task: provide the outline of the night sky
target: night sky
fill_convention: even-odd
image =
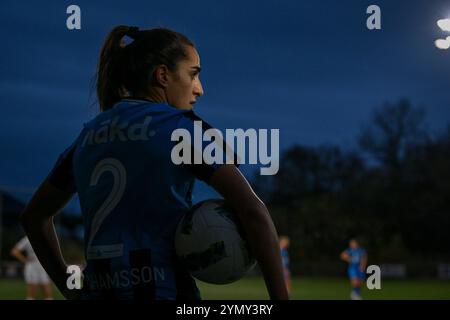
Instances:
[[[449,35],[439,29],[436,20],[450,17],[450,1],[409,1],[364,1],[360,0],[326,1],[124,1],[57,1],[39,1],[32,3],[3,0],[0,5],[0,21],[3,35],[0,64],[0,94],[2,114],[0,118],[0,185],[15,188],[35,188],[47,174],[60,154],[76,137],[85,122],[97,114],[96,98],[93,80],[99,51],[104,39],[113,26],[120,24],[134,25],[142,28],[167,27],[183,33],[195,43],[200,55],[202,68],[201,78],[205,94],[195,106],[195,111],[217,128],[279,128],[281,151],[294,144],[311,145],[336,144],[347,149],[356,148],[356,137],[362,125],[369,120],[372,110],[387,101],[394,102],[402,98],[409,98],[413,105],[425,107],[427,112],[426,124],[430,132],[437,133],[450,122],[450,50],[439,50],[434,45],[435,40]],[[372,4],[380,5],[382,29],[370,31],[366,27],[366,8]],[[67,30],[66,25],[66,9],[71,3],[81,7],[81,30]],[[256,167],[243,166],[244,173],[250,174]]]

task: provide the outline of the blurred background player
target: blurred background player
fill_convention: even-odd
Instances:
[[[36,299],[37,291],[38,287],[41,286],[44,296],[45,300],[53,300],[51,282],[49,277],[39,262],[29,241],[27,237],[23,237],[13,248],[11,251],[11,255],[13,256],[23,263],[24,263],[24,276],[27,287],[26,300],[32,300]],[[25,252],[25,255],[22,253]]]
[[[367,254],[364,248],[361,247],[356,239],[351,239],[349,242],[349,248],[341,253],[340,258],[344,261],[348,263],[348,274],[352,288],[351,295],[351,300],[361,300],[361,288],[362,282],[365,278],[365,271],[367,264]]]
[[[282,259],[283,270],[286,287],[288,291],[289,296],[291,292],[291,281],[290,262],[288,249],[290,244],[290,240],[289,237],[283,235],[279,237],[280,251]]]

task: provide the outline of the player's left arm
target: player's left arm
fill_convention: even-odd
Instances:
[[[361,272],[365,272],[367,265],[368,257],[367,252],[364,252],[361,259],[360,264],[360,270]]]
[[[23,263],[27,263],[27,257],[16,247],[15,247],[10,251],[10,255],[14,257]]]
[[[55,231],[55,227],[53,221],[53,216],[59,213],[73,196],[74,194],[69,192],[63,191],[55,187],[46,179],[34,194],[30,202],[28,203],[21,216],[21,221],[31,244],[40,262],[55,284],[61,292],[68,298],[74,298],[73,293],[68,290],[66,284],[67,279],[66,268],[66,264],[61,253],[59,241]]]

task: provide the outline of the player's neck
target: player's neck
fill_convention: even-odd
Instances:
[[[159,88],[153,88],[155,89],[151,89],[148,93],[143,94],[139,94],[135,97],[133,98],[141,99],[157,103],[167,103],[167,100],[164,91]]]

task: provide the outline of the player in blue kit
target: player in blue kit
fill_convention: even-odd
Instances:
[[[367,254],[365,250],[361,247],[356,239],[351,239],[349,242],[349,248],[342,252],[340,256],[342,260],[348,263],[348,267],[347,271],[350,282],[352,287],[351,296],[351,300],[361,300],[361,285],[365,278],[365,272],[367,265]]]
[[[291,281],[290,260],[289,253],[290,239],[288,236],[281,235],[279,238],[280,251],[282,259],[283,268],[285,283],[289,296],[291,293],[291,286],[292,288]]]
[[[204,93],[199,77],[200,59],[193,43],[182,34],[162,28],[141,31],[137,27],[117,26],[108,36],[101,51],[97,73],[97,92],[101,113],[86,124],[72,145],[61,154],[53,169],[38,189],[22,215],[22,222],[35,252],[46,271],[67,299],[199,299],[200,295],[194,281],[185,269],[179,264],[174,251],[174,234],[179,220],[192,206],[191,195],[195,179],[203,180],[221,194],[238,215],[248,239],[251,248],[263,272],[271,299],[287,299],[276,229],[265,206],[234,164],[174,162],[173,150],[181,138],[173,134],[176,129],[186,129],[192,136],[197,129],[194,121],[202,121],[192,110],[194,104]],[[67,274],[52,219],[67,203],[76,192],[79,196],[85,232],[85,255],[87,264],[85,269],[83,291],[66,288]],[[191,154],[178,155],[193,159],[203,152],[193,143],[190,147]],[[213,141],[222,148],[226,147],[223,141]],[[203,130],[211,127],[203,120]],[[125,37],[131,38],[131,42],[125,43]]]

